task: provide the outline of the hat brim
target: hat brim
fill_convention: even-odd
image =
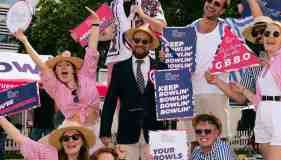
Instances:
[[[158,39],[152,31],[150,31],[147,29],[140,27],[138,28],[133,28],[129,29],[126,33],[127,41],[128,39],[131,43],[132,42],[133,36],[136,32],[144,32],[148,34],[152,37],[152,41],[150,45],[151,45],[150,49],[156,49],[159,45],[160,44]]]
[[[256,18],[255,18],[253,22],[250,23],[248,27],[245,28],[242,32],[242,33],[246,40],[250,42],[255,44],[256,42],[257,44],[256,40],[257,39],[253,37],[252,34],[253,27],[258,23],[263,23],[268,24],[272,22],[272,20],[268,17],[264,16],[260,16]]]
[[[81,68],[83,61],[81,58],[75,57],[64,57],[60,55],[61,56],[57,56],[46,61],[47,66],[52,69],[56,66],[56,64],[62,61],[66,61],[72,63],[76,68],[78,70]]]
[[[60,150],[62,147],[60,140],[61,136],[63,136],[64,132],[70,130],[76,130],[80,132],[83,136],[85,140],[86,145],[90,148],[90,147],[94,145],[96,141],[96,137],[92,130],[88,129],[89,128],[83,127],[74,126],[72,127],[59,128],[51,132],[50,136],[48,140],[50,145],[51,145]]]
[[[245,28],[243,32],[242,33],[246,40],[250,42],[255,44],[256,42],[256,37],[255,39],[252,35],[253,26],[248,26],[250,27]]]

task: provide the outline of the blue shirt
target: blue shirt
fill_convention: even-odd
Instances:
[[[228,144],[227,144],[223,141],[219,139],[217,139],[215,143],[213,145],[211,151],[206,154],[201,150],[200,146],[195,147],[195,148],[192,153],[192,160],[235,160],[236,158],[235,154]]]

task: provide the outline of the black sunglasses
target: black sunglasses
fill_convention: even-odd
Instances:
[[[266,25],[262,26],[257,26],[253,28],[251,33],[254,38],[258,36],[259,35],[263,35],[264,32],[266,28]]]
[[[210,129],[195,129],[195,134],[198,135],[202,135],[204,131],[205,136],[206,135],[207,135],[211,133],[213,131]]]
[[[278,38],[280,36],[280,32],[276,31],[271,31],[273,32],[269,31],[265,31],[263,35],[265,36],[263,37],[270,37],[271,34],[273,36],[271,37]]]
[[[74,96],[73,101],[74,103],[78,103],[80,101],[77,93],[77,89],[74,90],[70,93]]]
[[[214,6],[219,8],[223,5],[217,1],[212,0],[206,0],[206,2],[208,2],[210,4],[214,1]]]
[[[81,135],[79,134],[75,134],[71,135],[70,136],[68,135],[64,135],[61,137],[61,141],[63,142],[67,142],[70,141],[71,138],[73,141],[76,141],[80,139],[81,137]]]
[[[150,41],[145,39],[135,38],[133,38],[134,43],[137,44],[142,43],[144,45],[148,45],[146,44],[150,43]]]

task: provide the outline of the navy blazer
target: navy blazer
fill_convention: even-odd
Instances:
[[[114,113],[116,108],[118,97],[120,101],[120,108],[118,125],[117,140],[118,144],[130,144],[137,143],[140,137],[141,129],[143,129],[145,139],[148,144],[148,140],[149,142],[148,133],[149,130],[155,130],[176,129],[176,121],[157,121],[156,118],[154,87],[153,83],[149,79],[148,81],[145,90],[143,94],[141,94],[138,88],[133,71],[132,66],[132,58],[115,64],[113,68],[111,82],[109,86],[108,92],[104,102],[101,119],[100,137],[110,137],[113,118]],[[155,69],[167,69],[167,64],[160,62],[156,65],[156,61],[150,58],[150,70]]]

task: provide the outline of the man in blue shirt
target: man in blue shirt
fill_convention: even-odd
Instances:
[[[199,144],[199,146],[195,147],[192,153],[192,160],[235,160],[235,155],[233,151],[230,147],[229,145],[219,138],[222,131],[222,124],[220,120],[216,117],[212,115],[208,114],[202,114],[198,115],[192,119],[192,124],[195,131],[195,133],[196,139]]]

